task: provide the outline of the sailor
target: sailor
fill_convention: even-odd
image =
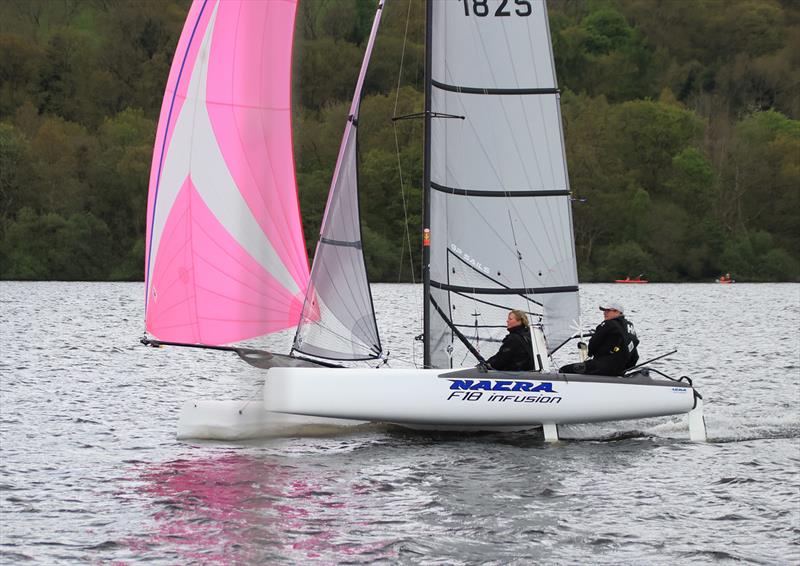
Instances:
[[[510,310],[507,319],[507,327],[508,333],[504,339],[498,352],[486,361],[491,369],[509,371],[529,371],[534,369],[534,359],[528,318],[526,313],[520,310]]]
[[[637,348],[639,342],[633,323],[625,318],[623,308],[619,303],[609,302],[600,307],[605,320],[597,326],[588,344],[588,352],[591,358],[584,363],[570,364],[559,369],[560,373],[581,373],[597,375],[622,376],[629,369],[635,366],[639,358]]]

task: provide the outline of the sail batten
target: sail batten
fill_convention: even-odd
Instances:
[[[461,86],[439,82],[434,80],[432,83],[435,87],[442,90],[467,94],[504,95],[533,95],[556,94],[560,92],[558,88],[499,88],[489,87]]]
[[[452,367],[454,360],[462,360],[464,349],[453,328],[475,328],[468,338],[473,346],[498,341],[505,333],[501,325],[511,308],[533,313],[534,322],[541,322],[550,341],[558,345],[570,332],[569,325],[578,317],[577,270],[572,232],[569,185],[561,128],[559,92],[555,74],[544,0],[534,0],[513,4],[497,0],[473,4],[459,0],[430,1],[430,115],[457,115],[464,120],[431,120],[428,155],[430,170],[426,194],[429,202],[430,268],[427,301],[439,306],[426,327],[427,362],[434,367]]]
[[[461,293],[480,295],[519,295],[536,294],[559,293],[566,293],[578,291],[578,285],[573,285],[554,287],[537,287],[511,288],[471,287],[447,284],[432,280],[430,285],[440,289]]]
[[[495,197],[499,196],[510,197],[541,197],[564,196],[570,196],[570,192],[566,190],[538,190],[530,191],[526,190],[510,189],[478,190],[443,186],[432,182],[431,189],[456,195],[469,196],[486,196]]]
[[[327,238],[320,238],[320,243],[325,244],[336,246],[347,247],[353,247],[357,249],[362,249],[362,244],[361,240],[354,240],[350,241],[342,240],[335,240]]]

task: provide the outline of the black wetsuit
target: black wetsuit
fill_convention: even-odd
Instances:
[[[560,371],[564,373],[583,373],[596,375],[623,376],[625,371],[635,366],[639,358],[637,348],[639,342],[633,324],[622,315],[615,318],[604,321],[597,327],[588,344],[588,353],[592,357],[583,364],[570,364],[561,368]]]
[[[501,346],[498,352],[486,361],[492,369],[511,371],[529,371],[534,369],[534,360],[530,332],[528,328],[521,325],[510,329],[508,335],[504,338]]]

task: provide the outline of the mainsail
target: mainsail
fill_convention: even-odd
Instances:
[[[360,227],[358,189],[358,151],[357,136],[359,109],[364,80],[382,15],[383,2],[380,1],[373,23],[344,132],[336,165],[334,171],[311,273],[311,280],[293,348],[297,352],[335,360],[367,360],[380,356],[381,348],[364,258]]]
[[[544,325],[551,350],[570,335],[570,325],[578,316],[577,271],[572,230],[569,187],[560,117],[560,109],[546,8],[543,0],[439,0],[428,3],[428,126],[426,191],[430,209],[425,240],[429,245],[429,271],[426,275],[426,300],[425,365],[435,367],[462,365],[467,357],[465,348],[455,339],[454,327],[486,354],[494,353],[505,330],[506,311],[519,308]]]
[[[297,325],[309,276],[297,196],[292,147],[291,100],[291,60],[296,0],[265,2],[196,0],[191,8],[176,51],[166,89],[156,137],[149,190],[145,280],[147,330],[159,339],[186,343],[223,344],[258,336]]]

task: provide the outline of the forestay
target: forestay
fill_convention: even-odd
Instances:
[[[383,5],[381,1],[377,10],[363,60],[332,180],[311,272],[311,278],[293,348],[298,352],[328,359],[343,360],[359,360],[374,359],[382,353],[364,259],[360,225],[358,192],[357,137],[359,109],[364,79],[380,22]]]
[[[192,6],[177,47],[165,93],[156,138],[149,189],[146,261],[146,329],[161,340],[220,345],[272,332],[297,325],[309,275],[297,197],[292,148],[291,101],[291,59],[296,1],[267,2],[196,0]]]
[[[567,337],[578,314],[577,275],[564,145],[560,117],[560,108],[545,3],[538,0],[443,0],[432,2],[431,45],[430,228],[430,315],[426,345],[432,367],[450,367],[464,364],[468,354],[454,337],[449,321],[487,356],[495,352],[504,333],[507,310],[521,308],[543,324],[551,351]]]

